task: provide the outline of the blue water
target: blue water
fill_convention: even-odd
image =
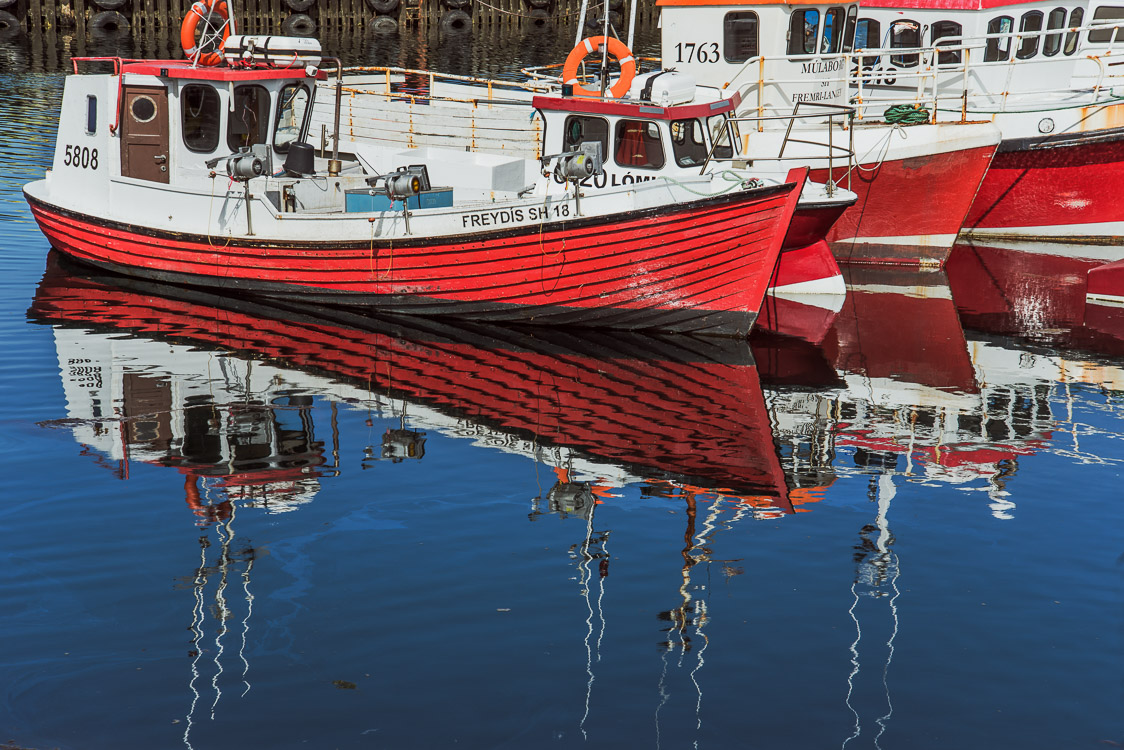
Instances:
[[[21,39],[0,68],[2,274],[0,278],[0,446],[8,461],[0,510],[0,736],[26,748],[513,748],[595,746],[674,748],[1106,748],[1124,742],[1121,467],[1124,456],[1124,335],[1031,314],[1013,301],[1010,316],[980,314],[952,277],[854,271],[852,294],[818,345],[757,337],[751,348],[597,335],[415,325],[382,327],[123,285],[58,262],[31,220],[19,188],[48,167],[63,73]]]

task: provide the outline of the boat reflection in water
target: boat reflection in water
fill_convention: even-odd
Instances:
[[[1053,382],[1042,373],[996,370],[996,363],[981,359],[978,346],[970,347],[945,273],[866,268],[849,270],[849,297],[818,348],[755,340],[755,351],[777,422],[776,436],[791,485],[828,486],[839,476],[867,475],[872,498],[891,489],[881,485],[887,475],[896,481],[945,483],[985,495],[996,518],[1009,518],[1013,507],[1007,487],[1022,457],[1046,449],[1058,425],[1048,404]],[[800,383],[801,379],[820,382],[813,390]],[[793,370],[805,373],[793,378]]]
[[[422,458],[425,428],[548,462],[560,471],[557,486],[545,497],[552,507],[580,513],[594,487],[644,482],[728,495],[771,514],[793,511],[771,437],[769,418],[749,347],[745,342],[604,332],[533,331],[475,326],[459,328],[428,320],[380,321],[336,310],[273,306],[78,274],[54,256],[29,313],[35,320],[53,324],[75,438],[117,464],[117,473],[126,477],[130,459],[177,467],[190,477],[216,477],[227,500],[250,496],[269,510],[285,510],[313,498],[321,479],[335,471],[342,446],[332,443],[330,451],[313,435],[312,400],[316,398],[401,419],[403,428],[387,432],[379,449],[367,446],[365,457]],[[191,297],[157,296],[157,290]]]
[[[606,625],[600,604],[609,570],[609,529],[596,525],[596,509],[627,485],[639,483],[642,496],[680,499],[688,510],[681,580],[672,584],[680,603],[659,616],[668,623],[664,654],[691,651],[691,635],[705,641],[706,604],[692,595],[691,567],[710,559],[706,540],[724,523],[789,514],[803,497],[790,495],[772,438],[770,418],[747,341],[596,332],[523,331],[476,326],[455,329],[429,320],[376,321],[326,309],[285,308],[199,296],[171,298],[163,293],[195,294],[145,286],[121,278],[93,277],[53,256],[28,315],[53,326],[70,418],[65,423],[88,452],[126,479],[132,461],[174,467],[186,476],[187,500],[200,525],[213,525],[217,544],[201,536],[199,567],[182,584],[194,590],[191,702],[187,732],[204,710],[202,641],[214,638],[212,651],[222,654],[223,636],[238,640],[236,669],[251,690],[244,650],[252,603],[250,576],[257,551],[236,542],[233,519],[247,508],[283,513],[308,502],[338,470],[341,454],[355,449],[339,443],[338,409],[355,409],[398,423],[383,434],[381,445],[364,445],[362,462],[423,460],[429,431],[531,458],[552,468],[555,482],[531,502],[531,521],[552,514],[585,522],[570,551],[589,616],[585,639],[588,679],[583,730],[588,716],[600,646]],[[211,718],[221,695],[217,678],[224,668],[216,655],[212,668]],[[205,590],[218,625],[205,633]],[[706,502],[704,527],[696,532],[696,509]],[[316,424],[325,411],[320,399],[331,403],[328,424]],[[690,672],[696,687],[702,654]]]

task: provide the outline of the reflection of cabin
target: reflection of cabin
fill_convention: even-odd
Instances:
[[[325,462],[325,444],[315,438],[312,397],[275,386],[262,368],[243,370],[234,359],[213,359],[209,354],[183,350],[165,350],[168,367],[153,364],[146,356],[136,356],[145,343],[57,327],[55,333],[70,418],[75,421],[75,438],[118,463],[118,475],[127,477],[131,461],[175,467],[187,477],[188,503],[201,515],[208,504],[207,491],[217,489],[225,499],[241,498],[249,504],[262,503],[281,510],[293,503],[307,502],[316,493]]]

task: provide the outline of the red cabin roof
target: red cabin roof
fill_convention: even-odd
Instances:
[[[535,96],[531,102],[536,109],[546,111],[559,111],[580,114],[594,114],[623,116],[662,120],[673,120],[703,118],[735,110],[741,101],[741,95],[735,92],[732,97],[709,102],[667,106],[661,106],[629,100],[605,100],[581,97]]]
[[[889,8],[907,10],[965,10],[969,11],[986,10],[995,8],[1034,4],[1034,0],[863,0],[861,7],[874,8]]]
[[[114,62],[115,73],[155,76],[165,78],[200,80],[226,82],[231,81],[238,82],[286,79],[301,77],[309,77],[304,67],[277,68],[269,67],[233,68],[222,66],[192,66],[187,60],[137,60],[103,57],[80,57],[72,59],[76,73],[79,62]],[[326,80],[326,74],[317,68],[314,77],[320,80]]]

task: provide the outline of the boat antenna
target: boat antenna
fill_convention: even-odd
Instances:
[[[582,41],[586,15],[587,15],[588,0],[582,0],[579,16],[576,34],[575,45],[576,46]]]
[[[604,99],[606,90],[608,86],[608,54],[609,14],[608,0],[603,0],[603,25],[602,36],[605,41],[601,48],[602,55],[600,81],[600,96]]]
[[[638,2],[637,0],[633,0],[630,4],[630,17],[627,44],[628,48],[631,52],[634,48],[634,41]]]

